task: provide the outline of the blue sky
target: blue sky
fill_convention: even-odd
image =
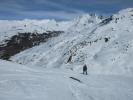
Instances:
[[[115,13],[121,9],[132,7],[133,7],[133,0],[0,0],[0,19],[9,20],[26,19],[49,19],[64,20],[68,20],[74,18],[74,17],[82,14],[91,12],[95,12],[99,14],[109,14]]]

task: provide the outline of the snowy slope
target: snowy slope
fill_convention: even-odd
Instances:
[[[75,43],[81,40],[83,39],[81,38],[86,37],[83,35],[86,35],[86,32],[83,32],[87,29],[89,33],[90,30],[90,32],[95,29],[98,23],[101,22],[101,19],[98,20],[98,16],[91,16],[88,14],[86,15],[85,15],[78,17],[71,22],[73,23],[71,27],[69,27],[67,31],[63,34],[55,38],[51,39],[46,43],[39,46],[34,49],[33,49],[32,48],[28,50],[29,52],[29,50],[33,50],[29,55],[31,55],[31,56],[29,56],[26,54],[27,55],[24,59],[25,59],[24,63],[23,61],[22,64],[29,62],[28,58],[29,59],[31,57],[32,60],[32,55],[32,53],[34,56],[34,53],[33,53],[34,51],[35,50],[35,52],[39,52],[37,54],[39,58],[40,58],[44,56],[47,52],[55,53],[57,50],[57,56],[58,54],[61,55],[58,53],[62,53],[58,50],[59,48],[64,54],[64,50],[62,50],[60,49],[63,49],[62,46],[67,49],[68,48],[74,45],[70,44],[74,41],[75,41]],[[92,22],[90,22],[88,24],[88,20]],[[37,62],[37,60],[34,62],[33,63]],[[53,56],[52,54],[49,56]],[[84,31],[81,33],[79,32]],[[25,51],[23,52],[27,52],[27,51]],[[85,28],[84,26],[85,24]],[[22,53],[24,54],[26,53]],[[21,58],[23,59],[23,57]],[[39,60],[41,59],[37,59]],[[60,47],[61,45],[61,48]],[[45,54],[42,54],[43,53]]]
[[[0,60],[0,100],[51,100],[133,100],[133,88],[132,83],[133,85],[133,79],[132,77],[118,76],[111,76],[105,75],[107,76],[99,75],[100,76],[95,75],[91,75],[85,76],[81,74],[70,71],[58,69],[47,69],[31,68],[13,63],[5,61]],[[71,78],[69,77],[72,77],[80,80],[80,82]]]
[[[100,18],[96,15],[90,16],[92,15],[87,15],[81,16],[74,20],[73,21],[73,25],[63,34],[58,37],[52,39],[48,41],[48,42],[24,51],[16,55],[11,58],[12,61],[26,65],[37,66],[48,68],[68,68],[76,71],[80,71],[84,63],[85,64],[86,63],[88,67],[89,71],[89,73],[104,74],[108,74],[129,75],[133,76],[133,61],[132,63],[133,55],[132,53],[133,49],[133,11],[132,7],[127,9],[121,10],[121,11],[106,19],[105,20]],[[71,58],[70,62],[67,60]]]

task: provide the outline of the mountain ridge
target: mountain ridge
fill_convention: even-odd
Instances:
[[[93,16],[87,15],[79,17],[73,21],[66,24],[67,28],[64,33],[55,38],[52,38],[45,43],[43,43],[40,45],[26,50],[16,55],[11,57],[11,61],[27,65],[36,66],[47,68],[67,68],[76,71],[80,71],[84,63],[85,64],[89,67],[89,73],[106,74],[116,74],[133,75],[133,68],[132,66],[133,64],[131,59],[133,58],[132,52],[133,50],[133,34],[132,36],[133,28],[133,11],[132,13],[133,8],[127,8],[129,9],[122,10],[115,14],[107,18],[102,19],[97,16]],[[69,61],[67,60],[70,59]]]

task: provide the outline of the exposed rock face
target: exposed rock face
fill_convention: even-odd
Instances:
[[[48,31],[46,32],[41,34],[28,32],[26,33],[18,33],[18,34],[11,37],[10,40],[5,40],[5,43],[7,44],[1,45],[0,46],[0,58],[3,59],[7,60],[12,56],[24,50],[40,44],[41,43],[48,41],[48,39],[53,38],[51,37],[55,37],[61,34],[62,33],[64,32],[62,31]]]

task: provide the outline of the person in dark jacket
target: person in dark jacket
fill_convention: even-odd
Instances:
[[[89,74],[87,72],[87,67],[86,63],[83,67],[83,74],[87,74],[85,75]]]

